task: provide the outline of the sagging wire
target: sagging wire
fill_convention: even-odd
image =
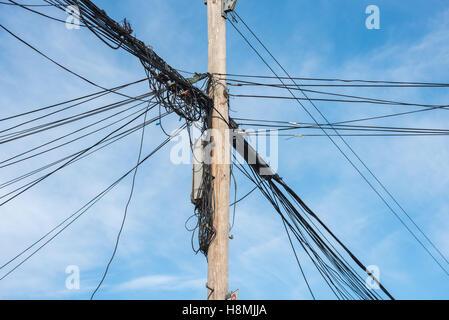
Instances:
[[[65,230],[85,213],[131,173],[145,162],[152,156],[161,149],[169,142],[171,141],[171,138],[166,138],[164,141],[144,157],[138,164],[134,166],[109,186],[68,217],[41,237],[41,238],[34,242],[15,256],[1,266],[0,265],[0,270],[4,268],[19,258],[32,248],[41,242],[57,230],[59,230],[49,238],[45,242],[32,252],[5,274],[0,277],[0,281],[4,279],[16,270],[33,256]],[[182,125],[174,134],[173,137],[177,136],[184,128]]]
[[[135,184],[137,172],[139,167],[138,165],[140,162],[142,154],[144,140],[145,134],[145,126],[143,124],[142,128],[140,143],[136,164],[136,166],[133,173],[130,193],[125,207],[124,213],[118,234],[117,235],[115,244],[113,252],[109,260],[105,270],[101,279],[91,296],[90,300],[94,300],[93,299],[96,293],[100,288],[104,281],[107,275],[112,262],[116,254],[118,247],[121,235],[124,227],[128,212],[128,209],[134,193]],[[143,123],[145,124],[150,106],[148,103],[144,117]]]
[[[303,95],[326,122],[345,145],[368,172],[371,177],[376,181],[380,187],[407,218],[418,231],[448,266],[449,262],[442,252],[424,232],[421,228],[399,203],[396,199],[386,187],[360,157],[338,131],[338,129],[332,127],[329,121],[316,105],[302,89],[300,85],[292,79],[290,75],[286,70],[268,49],[254,32],[238,14],[234,12],[246,28],[286,75],[301,92]],[[449,272],[410,227],[405,222],[380,192],[373,184],[363,173],[360,168],[356,165],[334,140],[330,134],[322,127],[323,132],[357,172],[398,220],[406,229],[429,256],[441,269],[449,277]],[[230,23],[233,27],[281,83],[285,86],[285,82],[262,56],[259,52],[235,25],[231,20]],[[296,101],[318,126],[318,122],[312,114],[296,96],[291,89],[285,87]]]

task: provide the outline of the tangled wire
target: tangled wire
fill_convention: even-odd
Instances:
[[[60,0],[54,2],[61,6],[77,6],[79,9],[79,19],[98,37],[111,48],[116,49],[122,48],[135,56],[140,60],[146,71],[151,87],[160,103],[169,111],[173,111],[188,122],[200,121],[204,121],[211,110],[212,100],[202,91],[196,87],[192,83],[202,79],[194,78],[191,80],[186,79],[154,52],[152,48],[132,35],[133,31],[130,24],[125,18],[121,24],[108,16],[105,11],[100,9],[88,0]]]
[[[214,190],[213,186],[214,178],[211,172],[211,165],[203,164],[203,179],[199,190],[200,196],[195,202],[194,215],[190,218],[195,218],[196,222],[195,228],[187,229],[192,232],[192,247],[195,253],[202,252],[207,257],[209,247],[214,238],[216,233],[213,225],[214,215],[214,196],[213,198]],[[194,243],[196,234],[197,234],[199,246],[196,250]]]

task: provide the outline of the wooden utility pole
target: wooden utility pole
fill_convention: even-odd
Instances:
[[[226,20],[222,15],[223,5],[221,0],[207,0],[208,34],[208,71],[213,76],[210,94],[214,102],[214,108],[211,121],[212,133],[211,139],[215,144],[212,150],[212,163],[211,168],[214,179],[213,188],[214,219],[213,224],[216,234],[208,249],[208,300],[225,300],[228,293],[228,267],[229,245],[229,200],[230,178],[228,125],[229,121],[226,80],[222,80],[218,80],[217,74],[224,74],[218,77],[223,79],[226,72]]]

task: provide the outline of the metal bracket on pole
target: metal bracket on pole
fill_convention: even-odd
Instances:
[[[239,290],[238,288],[236,291],[232,292],[227,294],[226,299],[227,300],[238,300]]]
[[[235,130],[230,134],[230,140],[231,144],[234,148],[247,163],[250,166],[262,177],[266,179],[270,179],[273,178],[278,179],[280,178],[270,167],[266,162],[258,153],[247,141],[242,134]]]
[[[222,0],[223,6],[222,10],[222,14],[223,18],[227,19],[227,13],[234,11],[235,8],[237,3],[237,0]],[[204,2],[207,6],[207,0],[204,0]]]
[[[234,11],[235,8],[237,3],[237,0],[223,0],[223,6],[222,15],[226,20],[227,18],[227,13]]]

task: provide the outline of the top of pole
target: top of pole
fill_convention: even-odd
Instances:
[[[222,0],[222,14],[223,18],[227,19],[227,14],[230,12],[234,11],[235,8],[237,3],[237,0]],[[204,4],[207,5],[207,0],[204,0]]]

